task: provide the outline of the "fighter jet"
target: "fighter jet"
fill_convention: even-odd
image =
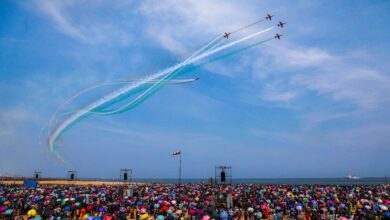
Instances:
[[[224,38],[228,39],[230,34],[232,33],[230,32],[228,33],[226,32],[225,31]]]
[[[271,21],[273,16],[275,15],[273,15],[267,14],[266,18],[265,16],[266,20],[270,20]]]
[[[282,35],[281,35],[277,33],[276,34],[274,37],[276,39],[280,40],[281,36],[284,36]]]
[[[283,28],[286,23],[285,22],[279,21],[279,23],[277,25],[278,27]]]

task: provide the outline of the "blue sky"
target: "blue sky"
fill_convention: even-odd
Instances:
[[[164,1],[153,0],[141,1],[57,1],[35,0],[31,1],[0,1],[0,174],[31,175],[34,170],[41,170],[44,176],[64,177],[69,168],[57,160],[39,142],[39,133],[57,107],[72,95],[91,85],[111,79],[146,76],[183,60],[205,43],[219,34],[252,22],[270,13],[287,22],[282,41],[273,41],[183,76],[187,78],[201,77],[196,83],[181,85],[168,85],[141,105],[120,115],[90,117],[75,126],[64,135],[64,145],[60,151],[79,173],[79,177],[118,177],[120,168],[131,167],[135,177],[176,177],[178,161],[168,155],[176,149],[183,150],[183,177],[206,178],[213,175],[213,165],[224,164],[232,165],[235,177],[271,178],[286,177],[338,177],[350,174],[362,176],[389,176],[390,160],[390,72],[390,27],[390,1],[369,1],[299,0],[292,2],[278,0],[210,1],[206,0]],[[269,27],[265,22],[247,33]]]

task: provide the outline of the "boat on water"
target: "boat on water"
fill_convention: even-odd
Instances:
[[[358,179],[362,179],[360,177],[351,175],[347,175],[349,176],[346,176],[346,178],[355,180]]]

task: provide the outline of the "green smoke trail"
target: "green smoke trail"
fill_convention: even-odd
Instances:
[[[176,71],[163,78],[162,80],[170,80],[175,77],[181,74],[185,74],[196,70],[206,65],[229,57],[260,45],[269,41],[274,38],[270,38],[250,45],[230,52],[226,54],[219,56],[202,63],[198,65],[191,66],[187,66]],[[124,112],[133,108],[140,104],[154,94],[167,83],[156,83],[151,86],[150,90],[144,93],[136,98],[126,105],[113,110],[96,110],[89,112],[93,114],[105,115],[109,115],[118,114]],[[119,100],[115,100],[111,103],[108,103],[108,106],[123,100],[127,98],[133,94],[129,94],[129,96],[123,97]],[[105,105],[103,109],[107,107]]]

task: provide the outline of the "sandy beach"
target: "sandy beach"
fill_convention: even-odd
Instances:
[[[121,185],[136,184],[138,185],[142,183],[127,182],[123,182],[103,181],[84,180],[80,180],[70,181],[61,179],[59,180],[40,180],[37,182],[41,185],[75,185],[79,186],[94,185],[98,186],[107,185]],[[13,184],[22,185],[24,181],[25,180],[2,180],[1,183],[6,184]]]

